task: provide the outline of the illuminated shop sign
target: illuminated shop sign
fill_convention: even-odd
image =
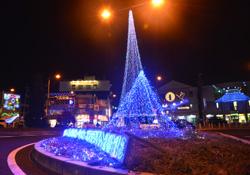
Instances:
[[[168,92],[167,94],[166,92],[165,99],[169,102],[173,102],[174,101],[176,97],[174,93],[172,92]]]
[[[182,110],[186,110],[190,109],[190,106],[180,106],[178,107],[177,108],[177,109]]]
[[[179,100],[184,100],[185,94],[184,92],[177,93],[171,92],[167,92],[165,96],[165,98],[167,102],[172,102],[178,99]]]
[[[71,97],[67,96],[56,96],[56,99],[61,100],[66,100],[73,99]]]

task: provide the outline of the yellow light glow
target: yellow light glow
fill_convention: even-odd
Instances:
[[[57,120],[56,119],[53,119],[49,120],[50,127],[53,128],[56,126],[57,122]]]
[[[99,81],[95,80],[78,80],[76,81],[71,81],[70,84],[73,85],[79,86],[80,85],[87,86],[88,85],[92,86],[100,84],[99,83]]]
[[[55,77],[55,79],[61,79],[61,75],[60,74],[56,74]]]
[[[182,110],[187,110],[191,108],[188,106],[180,106],[178,107],[177,108],[177,109]]]
[[[160,81],[162,80],[162,78],[159,74],[159,76],[157,76],[157,80]]]
[[[234,110],[237,110],[237,105],[238,107],[237,102],[238,101],[235,101],[233,102]]]
[[[15,92],[15,90],[16,89],[12,88],[11,87],[10,92]]]
[[[153,6],[155,7],[159,7],[163,5],[164,4],[164,0],[153,0],[151,1]]]
[[[108,117],[105,115],[98,115],[98,120],[101,121],[108,121]]]
[[[175,100],[176,96],[173,92],[168,92],[167,94],[166,92],[165,99],[169,102],[173,102]]]
[[[105,20],[106,20],[110,19],[111,15],[111,14],[110,10],[106,9],[104,9],[101,13],[101,17]]]

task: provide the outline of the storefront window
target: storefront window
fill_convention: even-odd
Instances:
[[[244,114],[239,114],[239,123],[246,123],[246,118]]]

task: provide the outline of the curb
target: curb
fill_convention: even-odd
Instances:
[[[13,174],[16,175],[26,175],[17,164],[16,160],[15,159],[17,152],[24,148],[34,144],[36,143],[29,143],[31,144],[27,144],[23,146],[17,148],[11,151],[8,156],[7,161],[8,166]]]
[[[246,144],[250,145],[250,141],[243,139],[242,139],[238,137],[227,134],[226,134],[219,132],[219,134],[225,137],[239,141]]]
[[[69,174],[73,175],[80,174],[93,175],[97,175],[101,174],[104,175],[123,175],[128,174],[128,170],[117,169],[110,167],[95,166],[91,166],[84,162],[72,160],[72,159],[64,157],[56,156],[54,154],[47,152],[41,148],[39,146],[41,142],[37,142],[34,146],[34,149],[31,155],[32,155],[32,159],[39,165],[44,168],[55,173],[69,175]]]

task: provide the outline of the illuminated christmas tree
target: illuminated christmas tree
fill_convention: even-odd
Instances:
[[[110,124],[117,127],[138,128],[140,127],[140,124],[149,124],[158,123],[165,128],[165,126],[169,127],[173,126],[173,124],[164,113],[164,112],[157,94],[153,90],[148,81],[144,73],[142,66],[138,48],[133,18],[132,11],[129,11],[129,21],[128,34],[127,51],[125,69],[124,78],[121,97],[119,106],[117,111],[112,117]]]
[[[154,120],[161,123],[165,122],[161,119],[164,115],[162,106],[160,105],[160,101],[157,95],[152,89],[146,77],[145,76],[143,71],[140,71],[140,72],[133,85],[129,92],[126,95],[121,102],[119,107],[116,113],[117,118],[121,118],[117,121],[118,123],[121,127],[122,125],[134,128],[139,127],[140,122],[141,123],[148,124],[152,124]]]
[[[136,78],[138,77],[139,73],[142,69],[142,67],[140,55],[138,47],[135,29],[133,15],[131,10],[129,11],[128,28],[128,33],[127,46],[126,61],[125,65],[124,78],[123,83],[121,96],[120,101],[121,102],[126,95],[130,90]]]

